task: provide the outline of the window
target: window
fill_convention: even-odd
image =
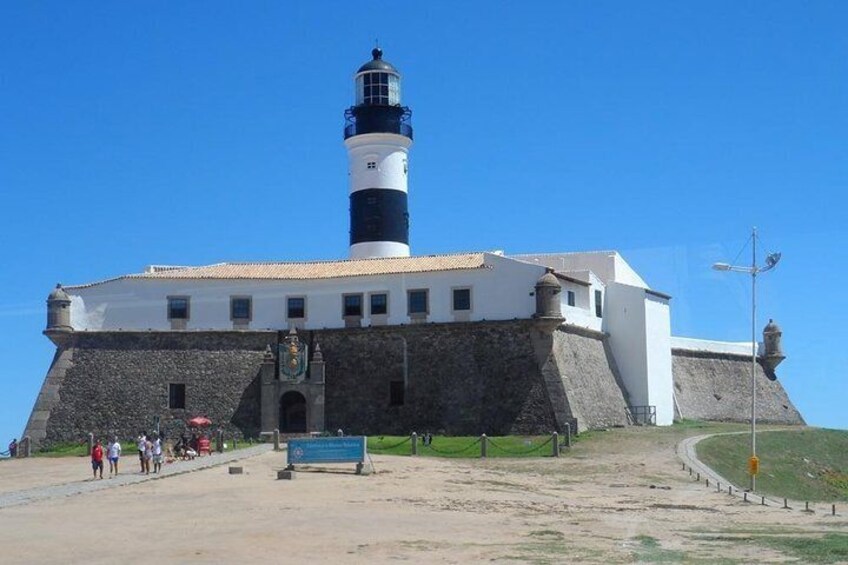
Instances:
[[[428,290],[424,289],[418,290],[408,290],[408,312],[410,315],[423,314],[428,314]]]
[[[405,397],[405,387],[403,381],[390,381],[390,400],[389,402],[390,406],[400,406],[404,405]]]
[[[368,161],[370,162],[367,162],[367,169],[371,170],[376,169],[376,162],[372,161]]]
[[[383,315],[387,314],[387,294],[383,293],[378,293],[376,294],[370,294],[370,313],[373,317],[373,315]]]
[[[567,305],[574,307],[576,302],[575,297],[575,292],[568,289],[567,294]]]
[[[362,317],[362,304],[363,294],[348,294],[343,296],[343,316],[347,317],[356,316]]]
[[[249,297],[231,297],[231,320],[248,321],[252,319],[252,299]]]
[[[595,290],[595,312],[597,317],[602,317],[602,292],[599,290]]]
[[[186,388],[186,384],[170,383],[169,386],[169,409],[185,409]]]
[[[287,300],[287,319],[301,319],[305,318],[305,297],[289,297]]]
[[[189,320],[189,297],[175,297],[168,297],[168,320]]]
[[[471,311],[471,288],[458,288],[453,290],[453,311]]]

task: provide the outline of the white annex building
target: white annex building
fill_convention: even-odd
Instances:
[[[683,414],[674,390],[682,386],[673,373],[673,350],[693,353],[681,362],[682,372],[702,354],[750,356],[752,344],[712,342],[671,337],[669,296],[654,289],[615,251],[510,255],[498,251],[422,256],[410,255],[407,203],[408,157],[413,141],[410,110],[401,104],[400,74],[375,48],[372,59],[355,73],[355,105],[346,111],[345,142],[349,158],[350,242],[349,259],[335,261],[224,263],[201,266],[150,266],[141,272],[92,283],[57,288],[48,299],[48,336],[64,330],[79,335],[138,332],[212,332],[313,331],[383,327],[464,324],[473,335],[477,323],[546,318],[566,331],[602,336],[609,360],[630,407],[649,409],[651,423],[668,425]],[[686,392],[717,403],[722,397],[695,377]],[[36,407],[32,420],[48,419],[47,410]],[[406,339],[404,343],[404,387],[407,378]],[[45,396],[44,406],[54,401]],[[76,354],[84,362],[80,348]]]

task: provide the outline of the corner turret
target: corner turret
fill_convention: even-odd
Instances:
[[[556,277],[553,273],[553,269],[548,269],[537,281],[535,285],[536,311],[533,318],[562,318],[560,299],[559,295],[561,291],[561,287]]]
[[[73,331],[70,320],[70,311],[71,299],[59,283],[56,287],[50,294],[47,299],[47,326],[43,333],[49,337],[56,345],[60,345],[61,337]]]
[[[764,350],[761,358],[761,362],[767,377],[771,380],[776,380],[775,368],[787,357],[783,353],[781,341],[782,337],[782,332],[779,326],[771,319],[763,331],[763,336]]]

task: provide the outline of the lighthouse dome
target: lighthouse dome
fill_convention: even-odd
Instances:
[[[372,60],[364,64],[358,69],[357,74],[359,73],[371,71],[380,71],[393,73],[395,74],[399,74],[398,70],[392,65],[382,59],[383,51],[377,47],[372,50]]]

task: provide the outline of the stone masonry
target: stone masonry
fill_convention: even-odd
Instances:
[[[554,430],[563,432],[567,423],[580,430],[626,425],[628,400],[604,334],[544,320],[509,321],[393,326],[304,331],[298,335],[313,350],[320,344],[325,364],[324,419],[327,430],[342,429],[351,434],[406,434],[412,431],[462,435],[547,434]],[[172,437],[184,431],[186,419],[200,414],[239,437],[257,437],[263,430],[260,397],[262,367],[269,344],[274,352],[287,332],[269,331],[114,331],[106,332],[69,332],[56,341],[60,344],[25,431],[38,444],[82,440],[89,432],[134,437],[139,430],[151,431],[158,416],[163,432]],[[745,421],[749,394],[745,360],[713,354],[674,351],[675,391],[682,418]],[[800,423],[804,422],[778,382],[767,381],[763,375],[760,387],[762,421]],[[186,409],[168,408],[169,383],[186,385]],[[390,389],[403,387],[403,404],[391,405]]]

